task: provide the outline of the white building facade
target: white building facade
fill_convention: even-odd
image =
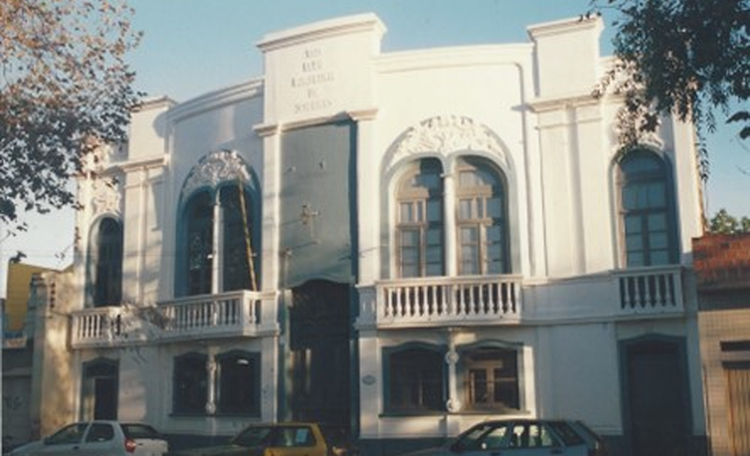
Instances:
[[[349,427],[365,454],[389,454],[439,441],[485,418],[537,417],[581,419],[610,440],[614,454],[698,454],[705,432],[690,238],[701,235],[701,195],[692,127],[670,119],[641,147],[624,152],[617,142],[614,122],[621,100],[615,96],[592,98],[591,91],[611,61],[599,55],[600,19],[568,20],[529,27],[530,42],[384,53],[379,48],[385,28],[375,15],[366,14],[316,23],[268,35],[258,44],[266,68],[262,77],[176,105],[167,98],[148,101],[133,115],[129,145],[105,151],[79,185],[83,209],[77,218],[78,254],[65,299],[42,311],[48,320],[69,319],[45,337],[59,337],[44,348],[66,359],[70,369],[64,377],[45,364],[39,403],[56,396],[56,412],[42,411],[42,427],[77,418],[110,417],[151,422],[168,435],[195,440],[231,435],[249,422],[316,419]]]

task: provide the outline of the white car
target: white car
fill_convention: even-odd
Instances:
[[[411,456],[547,456],[551,455],[570,456],[606,456],[608,453],[603,440],[580,421],[560,420],[526,420],[496,420],[479,423],[460,434],[456,439],[450,441],[441,447],[417,451],[407,455]]]
[[[44,439],[28,443],[12,450],[8,456],[154,456],[160,456],[168,453],[168,442],[154,428],[146,424],[138,423],[122,423],[115,421],[96,420],[89,422],[80,422],[67,425]]]

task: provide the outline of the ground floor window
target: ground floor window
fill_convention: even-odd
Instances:
[[[218,413],[237,414],[258,414],[260,410],[259,398],[260,386],[260,356],[256,353],[251,353],[240,351],[234,351],[217,357],[218,369],[217,373],[218,377],[217,381],[218,397],[217,409]]]
[[[403,413],[418,413],[444,410],[445,398],[445,372],[444,354],[436,348],[418,347],[390,350],[386,352],[387,374],[386,404],[388,412]]]
[[[489,410],[513,412],[520,410],[520,403],[518,357],[518,350],[510,348],[481,347],[483,348],[474,348],[461,353],[461,367],[459,376],[463,381],[464,395],[466,399],[466,408],[473,410]]]
[[[208,384],[207,361],[207,356],[195,353],[190,353],[175,358],[174,363],[173,388],[173,412],[180,414],[203,414],[206,410]]]

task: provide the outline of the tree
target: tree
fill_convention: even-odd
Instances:
[[[135,12],[121,0],[3,0],[0,4],[0,149],[0,223],[18,229],[25,229],[19,218],[21,211],[47,212],[51,209],[75,205],[75,196],[68,186],[71,177],[82,171],[86,162],[95,156],[94,151],[102,144],[118,144],[125,140],[130,111],[137,103],[140,96],[132,87],[135,76],[124,60],[125,54],[139,44],[140,34],[132,31],[130,19]]]
[[[722,207],[714,216],[710,221],[709,229],[711,233],[726,234],[750,233],[750,218],[743,216],[740,220],[730,214]]]
[[[625,104],[620,116],[620,139],[626,146],[635,144],[643,134],[657,129],[659,115],[672,114],[684,121],[689,120],[695,122],[700,139],[706,130],[713,131],[716,125],[716,109],[729,121],[741,123],[739,136],[744,139],[750,137],[750,113],[744,106],[750,96],[750,0],[592,0],[592,9],[588,14],[598,14],[604,9],[614,9],[620,18],[615,24],[614,52],[618,62],[593,93],[601,97],[610,87],[625,96]],[[701,139],[703,165],[707,165],[705,148]],[[733,105],[743,106],[739,111],[730,112]]]

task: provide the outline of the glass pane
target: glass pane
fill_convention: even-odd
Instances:
[[[629,215],[625,217],[625,229],[627,234],[633,234],[640,233],[642,229],[641,226],[641,217],[636,215]]]
[[[666,233],[662,232],[658,232],[656,233],[651,233],[649,236],[649,245],[652,250],[662,249],[666,249],[668,245],[668,239]]]
[[[626,246],[628,251],[640,251],[644,249],[643,242],[643,238],[640,234],[633,235],[626,235]]]
[[[460,232],[461,244],[477,243],[479,238],[478,227],[461,227]]]
[[[648,198],[647,196],[648,202],[647,203],[648,207],[664,207],[666,203],[665,187],[663,183],[660,182],[656,183],[652,183],[647,186]]]
[[[502,197],[498,196],[494,196],[488,200],[488,205],[487,209],[488,213],[488,217],[495,219],[496,218],[503,218],[504,214],[503,205],[503,201]]]
[[[410,229],[402,229],[401,234],[401,247],[415,247],[419,246],[420,241],[419,240],[420,236],[418,230]]]
[[[400,204],[400,222],[404,223],[409,222],[414,222],[413,206],[411,202],[404,202]]]
[[[428,245],[442,245],[442,228],[431,228],[427,230],[426,239]]]
[[[459,220],[468,220],[472,218],[472,199],[461,199],[459,202]]]
[[[427,222],[438,222],[442,220],[442,201],[438,199],[429,199],[427,202]]]
[[[668,251],[664,250],[660,250],[658,251],[654,251],[650,252],[651,265],[665,265],[670,263],[669,258]]]
[[[642,253],[636,252],[627,252],[627,266],[632,267],[644,266],[644,258]]]
[[[473,170],[464,170],[459,173],[459,187],[472,187],[477,185],[477,181],[476,176]]]
[[[648,216],[648,229],[651,231],[665,231],[667,227],[666,215],[662,213],[652,214]]]
[[[471,369],[469,374],[470,376],[470,399],[472,403],[486,403],[489,399],[488,389],[487,372],[483,369]]]
[[[442,248],[438,247],[431,247],[427,249],[426,256],[426,261],[429,263],[438,263],[442,262]]]

